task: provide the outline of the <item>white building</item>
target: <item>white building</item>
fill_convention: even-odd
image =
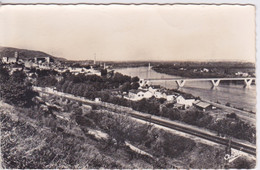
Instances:
[[[180,104],[185,105],[185,108],[191,107],[195,101],[195,99],[186,99],[182,96],[178,96],[176,99],[177,103]]]
[[[168,95],[167,94],[166,99],[168,102],[172,102],[176,99],[176,95]]]
[[[150,91],[140,90],[130,90],[128,94],[128,97],[125,97],[130,100],[136,101],[140,100],[144,98],[148,98],[147,99],[153,96],[153,95]]]
[[[88,75],[96,75],[101,76],[101,72],[98,70],[92,69],[94,68],[87,69],[83,67],[76,68],[70,67],[67,69],[72,73],[76,75],[80,73],[82,73]]]
[[[160,86],[158,85],[153,85],[149,87],[148,90],[149,91],[154,94],[156,93],[154,92],[159,92],[160,90]]]
[[[162,93],[162,92],[157,91],[153,94],[155,98],[165,98],[166,100],[167,97],[166,93]]]
[[[2,58],[2,62],[6,64],[15,63],[18,61],[18,52],[15,52],[14,55],[14,57],[4,57]]]

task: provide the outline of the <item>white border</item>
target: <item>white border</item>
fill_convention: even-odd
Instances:
[[[171,4],[178,3],[182,3],[202,4],[200,3],[207,4],[223,4],[221,3],[228,4],[250,4],[255,5],[256,9],[256,74],[257,78],[256,82],[257,86],[257,120],[260,118],[259,117],[258,113],[260,109],[260,105],[258,101],[260,101],[260,97],[259,93],[260,87],[260,79],[258,78],[260,74],[260,59],[259,61],[260,56],[259,49],[260,49],[259,42],[260,34],[259,36],[260,12],[260,1],[258,0],[252,0],[248,1],[244,0],[123,0],[91,0],[0,0],[0,4],[11,3],[17,3],[21,4],[26,3],[64,3],[62,4],[71,3],[96,3],[94,4],[101,3],[118,3],[122,4],[127,3],[125,4],[134,3],[173,3]],[[257,141],[257,146],[259,146],[260,142],[259,142],[258,138],[260,135],[260,125],[259,121],[257,121]],[[257,147],[257,156],[258,155],[256,169],[260,169],[259,160],[259,154],[258,156],[259,151],[260,151],[259,147]]]

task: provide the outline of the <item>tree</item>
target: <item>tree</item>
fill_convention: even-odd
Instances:
[[[113,78],[113,82],[118,82],[116,83],[122,84],[126,82],[130,82],[131,81],[131,77],[129,76],[127,76],[117,72],[118,73],[115,73]]]
[[[131,89],[138,89],[140,85],[139,84],[138,82],[133,82],[131,85]]]
[[[3,82],[7,81],[7,80],[9,77],[9,73],[7,69],[2,67],[0,67],[0,81]]]
[[[121,91],[123,92],[127,92],[131,89],[131,85],[130,82],[125,82],[120,88]]]
[[[13,82],[14,81],[17,83],[23,83],[24,82],[26,77],[27,77],[25,73],[22,71],[18,71],[18,70],[14,72],[13,73],[11,77]]]
[[[106,76],[107,74],[107,69],[101,69],[101,76]]]
[[[53,76],[41,76],[43,77],[38,77],[37,80],[37,86],[43,86],[41,87],[50,86],[56,86],[57,82],[58,82],[56,78]]]
[[[10,80],[5,84],[1,84],[1,90],[0,92],[3,99],[6,103],[17,105],[21,107],[29,107],[33,105],[34,103],[32,100],[32,98],[39,94],[33,91],[32,90],[30,86],[27,86],[21,83],[18,83],[11,80]]]
[[[139,82],[139,77],[136,76],[131,78],[131,82]]]

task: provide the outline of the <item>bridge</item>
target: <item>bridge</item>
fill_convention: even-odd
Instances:
[[[244,87],[251,87],[249,86],[253,83],[251,82],[257,78],[246,78],[240,77],[242,78],[163,78],[157,79],[159,78],[154,79],[152,78],[144,79],[144,81],[156,82],[157,81],[175,81],[180,89],[180,87],[184,87],[186,81],[209,81],[211,82],[213,87],[217,87],[219,85],[220,81],[231,81],[233,80],[244,81]]]

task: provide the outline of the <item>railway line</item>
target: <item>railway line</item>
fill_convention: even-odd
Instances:
[[[152,116],[149,117],[138,114],[132,113],[130,113],[131,116],[135,118],[143,120],[149,122],[176,130],[182,132],[199,137],[216,143],[224,145],[228,145],[229,141],[229,139],[224,138],[217,136],[213,136],[209,134],[205,133],[189,128],[175,124],[170,123],[166,121],[159,119],[156,118]],[[231,148],[233,148],[244,152],[252,155],[256,156],[256,148],[238,142],[232,141],[231,142]]]
[[[84,99],[81,97],[77,97],[72,95],[59,92],[51,92],[41,91],[38,89],[36,91],[54,95],[78,102],[100,106],[111,109],[115,109],[118,111],[123,111],[127,113],[130,116],[134,118],[142,120],[147,122],[152,123],[166,127],[175,130],[188,134],[216,143],[223,145],[227,145],[231,142],[230,144],[231,148],[247,153],[251,155],[256,156],[256,147],[247,145],[240,142],[235,141],[229,141],[229,139],[220,137],[219,136],[210,134],[194,129],[190,127],[186,127],[183,125],[177,124],[173,122],[168,121],[155,116],[150,115],[141,113],[133,110],[133,109],[126,107],[104,102],[97,102],[86,99]]]

